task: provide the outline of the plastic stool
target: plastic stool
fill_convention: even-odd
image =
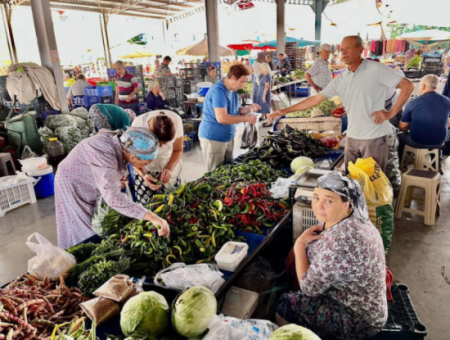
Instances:
[[[12,158],[10,153],[0,153],[0,176],[16,175],[16,170],[13,159]]]
[[[400,168],[402,172],[406,172],[408,169],[406,165],[413,164],[415,169],[425,169],[437,172],[439,171],[439,149],[419,149],[406,145],[405,146],[402,157],[401,164]],[[427,159],[428,157],[429,154],[429,159]]]
[[[415,169],[409,169],[402,177],[402,184],[396,208],[396,218],[401,218],[403,212],[407,212],[423,216],[425,220],[425,225],[434,225],[437,212],[440,216],[440,191],[441,175],[437,172]],[[418,210],[409,208],[413,199],[417,201],[425,201],[425,211]],[[425,198],[418,198],[413,196],[414,187],[419,187],[425,189]]]

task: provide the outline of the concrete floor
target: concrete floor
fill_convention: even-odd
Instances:
[[[396,282],[400,282],[409,286],[412,300],[421,321],[428,329],[428,339],[437,340],[448,340],[448,316],[450,312],[450,306],[446,306],[450,298],[450,286],[445,281],[441,274],[441,268],[445,266],[450,279],[450,231],[446,228],[450,219],[450,211],[446,209],[450,201],[450,160],[444,163],[445,174],[442,180],[442,193],[441,197],[442,213],[433,227],[425,226],[421,217],[408,214],[404,214],[402,219],[396,219],[393,243],[388,256],[388,265],[393,273]],[[54,209],[54,197],[45,199],[39,200],[37,204],[24,206],[7,213],[0,221],[0,283],[4,283],[18,276],[27,270],[27,261],[34,255],[25,245],[28,236],[35,232],[39,232],[56,245],[56,227]],[[191,181],[201,176],[205,171],[200,148],[197,142],[195,148],[183,155],[184,164],[181,178],[186,181]],[[235,145],[235,157],[240,153],[239,145]],[[238,129],[238,138],[242,130]],[[261,129],[263,135],[265,129]]]

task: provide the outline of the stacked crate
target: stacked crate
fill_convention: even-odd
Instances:
[[[291,71],[301,70],[305,70],[306,68],[306,59],[305,52],[306,52],[305,48],[298,48],[296,43],[286,43],[286,47],[285,48],[286,54],[290,61],[291,69]]]

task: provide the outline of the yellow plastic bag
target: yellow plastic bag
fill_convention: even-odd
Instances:
[[[394,212],[392,204],[393,200],[393,190],[390,182],[387,177],[372,157],[365,159],[357,159],[356,163],[349,162],[348,167],[349,177],[353,178],[359,182],[367,203],[370,218],[375,227],[378,229],[382,237],[386,254],[391,244],[394,227]]]

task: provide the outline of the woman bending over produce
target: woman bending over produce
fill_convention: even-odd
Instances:
[[[335,172],[319,177],[318,186],[314,192],[312,207],[316,217],[323,225],[313,227],[305,231],[297,240],[294,247],[296,273],[301,290],[285,294],[281,297],[277,307],[277,321],[280,326],[289,323],[294,323],[310,329],[319,335],[341,339],[366,338],[380,331],[387,319],[386,272],[384,249],[380,234],[370,221],[365,199],[358,183],[354,180]]]
[[[97,200],[102,197],[111,208],[128,217],[149,221],[157,227],[161,227],[159,231],[159,236],[168,236],[170,232],[167,222],[151,212],[147,211],[141,204],[130,201],[125,193],[121,193],[121,182],[126,174],[126,163],[130,163],[135,167],[142,168],[152,162],[158,154],[158,140],[149,130],[130,127],[121,137],[115,132],[102,132],[79,143],[59,165],[55,180],[55,204],[58,240],[58,245],[66,249],[96,234],[91,228],[91,221]]]
[[[145,168],[139,169],[135,167],[135,187],[138,200],[141,204],[147,204],[153,193],[161,188],[165,184],[176,185],[182,169],[183,139],[183,125],[181,117],[177,114],[168,110],[160,110],[156,111],[151,111],[136,118],[132,125],[134,127],[145,128],[157,136],[159,143],[159,148],[157,157],[149,164]],[[155,173],[159,173],[159,178],[157,179],[148,174],[150,172]],[[147,180],[143,179],[147,175]],[[160,180],[161,184],[156,183]]]

